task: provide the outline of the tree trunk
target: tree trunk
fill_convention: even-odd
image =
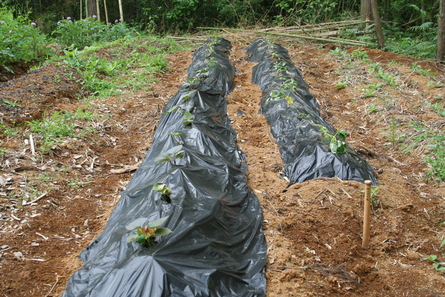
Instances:
[[[90,17],[91,17],[97,13],[96,0],[88,0],[87,9],[87,16]]]
[[[99,0],[96,0],[96,8],[97,14],[96,12],[97,18],[100,22],[101,20],[100,13],[100,9]]]
[[[366,21],[366,26],[369,26],[373,19],[371,4],[371,0],[361,0],[361,13],[360,11],[362,21]]]
[[[379,13],[377,0],[371,0],[372,12],[372,13],[374,20],[376,33],[377,37],[378,44],[382,49],[384,46],[384,38],[382,26]]]
[[[445,60],[445,0],[441,0],[439,10],[438,33],[437,54],[437,59],[436,57],[437,62],[444,62]]]

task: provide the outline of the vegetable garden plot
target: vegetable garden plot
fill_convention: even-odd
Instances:
[[[353,151],[345,142],[347,131],[337,130],[329,124],[321,117],[316,100],[311,94],[298,69],[292,62],[286,49],[276,44],[269,43],[263,39],[258,39],[246,48],[251,61],[259,63],[253,68],[253,82],[260,85],[263,95],[261,102],[261,110],[271,127],[271,131],[279,146],[284,165],[284,173],[290,180],[290,185],[319,177],[337,177],[344,180],[354,180],[358,181],[371,180],[374,184],[378,184],[377,180],[370,165],[360,156]]]
[[[244,155],[240,152],[226,112],[226,100],[222,97],[233,89],[234,66],[228,58],[230,43],[223,39],[210,39],[195,52],[193,61],[188,71],[188,80],[168,103],[155,135],[151,149],[121,196],[103,232],[80,256],[85,265],[70,278],[64,296],[236,296],[265,296],[265,270],[266,246],[261,224],[263,219],[259,202],[246,183]],[[154,230],[161,225],[166,229]]]

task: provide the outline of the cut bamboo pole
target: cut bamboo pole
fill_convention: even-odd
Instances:
[[[32,155],[35,155],[35,146],[32,134],[30,134],[29,137],[30,147]]]
[[[370,234],[370,219],[371,197],[371,181],[366,179],[365,184],[365,188],[364,205],[364,209],[363,230],[363,235],[362,248],[367,249],[369,244]]]
[[[255,30],[232,29],[224,28],[202,27],[198,27],[198,29],[211,30],[224,30],[240,32],[255,33],[273,35],[289,37],[305,39],[312,40],[342,44],[357,46],[369,46],[369,44],[363,42],[357,41],[350,41],[339,39],[333,39],[319,38],[310,36],[302,35],[298,35],[279,33],[271,32],[267,32]]]

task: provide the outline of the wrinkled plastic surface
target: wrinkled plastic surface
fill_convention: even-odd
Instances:
[[[337,177],[343,180],[354,180],[358,181],[371,180],[374,185],[378,184],[377,180],[370,165],[346,144],[346,153],[333,153],[330,148],[330,141],[320,130],[320,126],[325,127],[330,134],[335,135],[337,130],[330,125],[321,117],[317,102],[311,93],[299,70],[292,62],[286,49],[279,45],[270,43],[262,39],[257,39],[247,47],[247,52],[250,56],[250,60],[259,63],[253,67],[253,82],[260,85],[263,95],[261,101],[261,111],[265,116],[271,128],[271,132],[279,146],[284,165],[284,172],[292,184],[301,182],[319,177]]]
[[[211,68],[223,69],[223,74],[212,70],[191,88],[188,83],[183,85],[176,95],[167,103],[166,112],[175,106],[192,105],[191,113],[196,117],[190,125],[184,125],[181,110],[164,113],[160,120],[151,149],[123,192],[103,232],[80,256],[85,265],[72,275],[63,297],[82,296],[108,297],[209,296],[265,296],[266,286],[264,271],[266,256],[266,244],[261,226],[263,219],[259,202],[246,183],[244,155],[240,152],[226,112],[226,101],[222,96],[232,89],[234,68],[227,56],[230,45],[225,39],[218,43],[207,42],[199,48],[189,69],[189,78],[196,75],[197,65],[209,66],[201,61],[215,56]],[[147,223],[164,217],[169,217],[163,226],[173,230],[170,234],[157,238],[154,246],[148,248],[134,242],[128,243],[127,239],[129,232],[125,227],[137,218],[146,218]],[[155,160],[158,155],[177,145],[182,145],[185,156],[173,161],[160,162]],[[154,183],[164,183],[172,189],[171,204],[164,201],[159,194],[151,189]],[[198,56],[201,51],[207,52],[205,56]],[[215,51],[208,49],[215,45]],[[214,72],[218,79],[211,77]],[[214,86],[210,91],[210,81]]]

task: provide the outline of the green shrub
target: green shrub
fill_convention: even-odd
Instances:
[[[102,23],[94,17],[81,20],[73,21],[71,17],[62,20],[57,23],[58,25],[56,29],[52,33],[52,35],[58,44],[64,48],[81,49],[98,42],[107,42],[116,40],[128,35],[132,34],[132,32],[125,23],[118,20],[116,20],[114,25]]]
[[[42,60],[50,54],[50,49],[46,47],[47,42],[45,35],[42,34],[34,22],[30,22],[27,18],[22,16],[14,17],[12,13],[4,8],[0,8],[0,65],[10,70],[6,65],[20,61],[27,62]]]

